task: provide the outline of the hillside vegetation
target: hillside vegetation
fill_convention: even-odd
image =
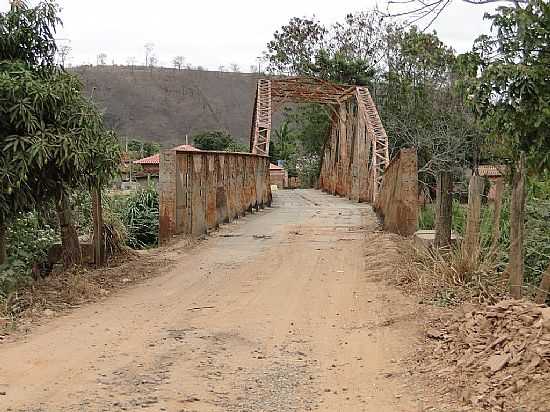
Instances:
[[[114,129],[118,134],[148,141],[158,141],[165,147],[183,143],[186,134],[190,135],[206,130],[220,129],[227,130],[239,142],[248,144],[257,77],[255,74],[215,72],[161,68],[146,69],[141,67],[83,66],[72,69],[80,78],[88,96],[93,96],[94,101],[104,113],[107,127]]]

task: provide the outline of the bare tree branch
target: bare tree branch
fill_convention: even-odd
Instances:
[[[423,0],[391,0],[387,2],[387,12],[380,12],[386,17],[405,17],[407,16],[411,18],[407,23],[414,24],[428,18],[429,21],[422,31],[426,31],[437,19],[446,8],[450,5],[453,0],[435,0],[431,1]],[[518,7],[522,4],[527,4],[529,0],[459,0],[463,2],[474,5],[478,5],[498,3],[511,3]],[[390,12],[389,9],[392,6],[405,6],[409,7],[414,4],[414,7],[404,11]]]

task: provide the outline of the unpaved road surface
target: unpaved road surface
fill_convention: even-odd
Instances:
[[[411,351],[418,333],[414,304],[391,287],[370,278],[364,262],[366,237],[378,224],[369,205],[360,205],[313,190],[277,191],[273,208],[246,217],[222,229],[197,247],[178,253],[177,262],[160,275],[136,286],[130,287],[101,302],[85,306],[36,328],[30,335],[0,346],[0,410],[5,411],[244,411],[419,411],[412,384],[402,372],[399,361]]]

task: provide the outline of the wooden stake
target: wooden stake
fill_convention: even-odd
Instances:
[[[6,262],[7,256],[6,251],[7,247],[6,236],[7,228],[5,224],[1,218],[0,221],[0,265]]]
[[[105,263],[105,249],[103,221],[101,198],[101,190],[97,189],[92,189],[91,193],[92,203],[93,227],[93,235],[94,257],[94,262],[96,266],[103,266]]]
[[[524,251],[523,243],[524,233],[525,203],[526,196],[525,189],[526,166],[525,153],[521,152],[514,172],[512,184],[511,209],[510,216],[510,255],[508,267],[506,269],[505,276],[509,277],[511,294],[516,299],[521,299],[522,291],[524,272],[524,261],[523,263]]]
[[[444,171],[439,174],[437,178],[436,205],[436,218],[434,248],[448,247],[451,242],[452,212],[452,176],[450,172]]]
[[[535,302],[538,304],[545,304],[547,297],[550,292],[550,264],[542,276],[542,277],[540,285],[535,298]]]
[[[490,250],[490,254],[494,257],[496,254],[498,249],[498,245],[500,238],[500,223],[502,204],[502,200],[504,188],[504,178],[498,178],[495,183],[495,193],[494,206],[492,228],[492,241]]]
[[[476,267],[479,260],[480,248],[480,235],[481,213],[481,197],[483,193],[484,185],[483,178],[477,175],[473,175],[470,179],[469,185],[468,202],[468,209],[465,236],[462,246],[462,256],[468,267],[471,270]]]

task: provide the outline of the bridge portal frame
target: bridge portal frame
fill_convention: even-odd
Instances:
[[[384,172],[390,163],[388,138],[369,90],[363,86],[341,85],[314,78],[304,77],[278,77],[258,79],[250,140],[251,153],[268,156],[272,125],[272,113],[286,103],[316,103],[328,105],[332,112],[330,134],[324,149],[319,184],[320,188],[330,193],[348,197],[353,200],[374,203],[380,191]]]

